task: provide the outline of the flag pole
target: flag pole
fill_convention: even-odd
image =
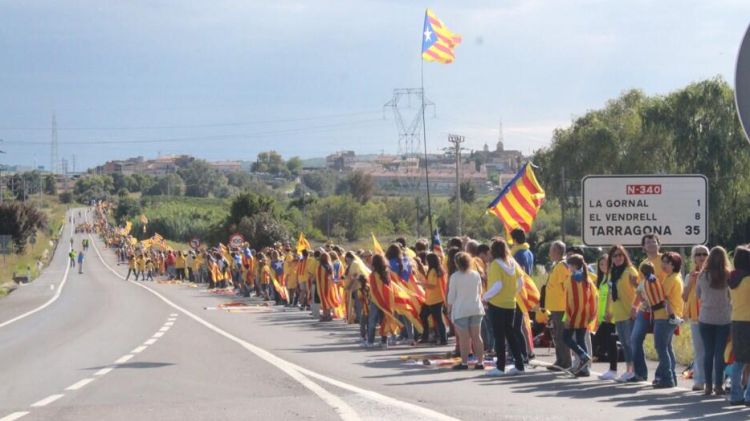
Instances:
[[[424,162],[426,182],[426,187],[428,211],[429,231],[430,238],[433,234],[433,223],[431,205],[431,201],[428,166],[427,146],[426,125],[425,111],[424,78],[424,60],[421,56],[421,52],[420,51],[421,73],[421,95],[422,117],[424,151]]]

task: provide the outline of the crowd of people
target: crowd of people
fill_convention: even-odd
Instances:
[[[724,247],[693,246],[687,262],[677,252],[661,252],[658,235],[644,235],[641,245],[646,258],[635,264],[626,248],[617,244],[588,263],[582,249],[555,240],[549,248],[550,267],[534,281],[535,257],[522,229],[513,230],[510,241],[496,237],[488,245],[466,238],[451,238],[444,246],[436,234],[431,241],[420,239],[411,247],[399,237],[384,250],[375,242],[372,250],[346,250],[332,243],[316,249],[301,241],[296,246],[288,243],[256,250],[245,244],[236,248],[222,246],[182,251],[130,241],[99,217],[97,226],[108,246],[115,249],[120,263],[128,265],[128,279],[148,281],[158,277],[207,284],[209,289],[219,289],[309,312],[322,323],[339,319],[359,326],[361,347],[387,347],[400,344],[444,345],[455,335],[455,370],[481,369],[486,376],[511,376],[521,374],[535,361],[535,347],[548,340],[555,348],[555,362],[546,368],[580,377],[590,377],[590,365],[596,360],[609,362],[609,370],[599,376],[604,381],[641,382],[652,380],[653,388],[671,388],[677,385],[676,360],[672,342],[675,334],[690,329],[695,360],[692,366],[693,389],[709,395],[726,395],[732,405],[750,405],[750,388],[746,387],[750,364],[750,248],[742,245],[734,250],[732,262]],[[651,333],[659,363],[650,378],[643,343]],[[485,371],[485,362],[494,361],[494,367]],[[731,390],[724,388],[730,378]]]

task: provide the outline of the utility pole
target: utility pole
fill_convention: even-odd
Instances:
[[[3,166],[4,165],[0,164],[0,204],[3,204],[4,200],[4,187],[5,185],[4,180],[2,174]],[[0,154],[5,154],[5,150],[0,150]],[[0,139],[0,143],[2,143],[4,139]]]
[[[566,222],[566,207],[567,197],[566,186],[565,171],[565,167],[562,167],[561,182],[561,198],[560,202],[561,206],[561,233],[562,241],[565,242],[566,236],[565,224]]]
[[[453,144],[456,163],[456,193],[457,215],[458,220],[457,229],[457,234],[462,236],[462,226],[461,203],[460,170],[461,168],[461,145],[465,140],[464,136],[449,134],[449,142]]]

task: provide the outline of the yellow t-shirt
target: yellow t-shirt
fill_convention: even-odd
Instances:
[[[730,295],[732,306],[732,321],[739,321],[750,322],[750,276],[746,276],[742,280],[737,288],[733,289],[730,288]]]
[[[686,319],[691,321],[698,322],[699,314],[699,301],[696,293],[697,287],[697,278],[696,282],[688,295],[687,301],[685,304],[684,315]],[[692,274],[688,274],[688,279],[687,283],[689,284],[689,279]],[[698,276],[696,273],[696,279]]]
[[[140,257],[136,259],[136,265],[139,271],[144,271],[145,269],[145,260],[141,257]]]
[[[666,277],[666,273],[662,270],[661,265],[661,259],[663,254],[659,253],[655,259],[646,258],[640,263],[642,264],[648,261],[654,266],[655,271],[655,275],[659,282],[663,283]],[[644,276],[640,275],[642,281]]]
[[[497,261],[494,261],[489,264],[487,279],[487,288],[489,292],[497,282],[502,282],[502,288],[498,293],[489,299],[489,303],[496,307],[507,309],[515,309],[516,305],[516,293],[519,279],[523,277],[523,269],[514,261],[512,260],[508,263],[513,265],[513,272],[509,273],[501,267]]]
[[[680,273],[674,273],[664,278],[663,286],[666,298],[673,312],[678,317],[683,317],[684,303],[682,298],[683,282]],[[666,320],[668,316],[666,309],[662,308],[654,312],[654,320]]]
[[[298,281],[298,277],[296,268],[297,262],[293,256],[289,255],[285,260],[284,265],[284,274],[287,288],[292,289],[297,288]]]
[[[616,284],[618,296],[618,300],[614,301],[612,299],[612,293],[610,290],[609,299],[610,310],[615,323],[628,320],[630,318],[630,314],[636,295],[635,287],[631,284],[630,280],[631,276],[638,278],[638,272],[636,268],[632,266],[628,266],[623,272]]]
[[[547,310],[552,311],[561,312],[565,311],[566,303],[566,298],[565,291],[566,285],[570,280],[570,271],[566,264],[562,262],[557,262],[554,266],[549,276],[546,286],[545,306]]]
[[[424,280],[425,298],[425,305],[435,305],[444,301],[443,297],[441,282],[436,270],[430,270],[427,275],[425,282]]]
[[[184,257],[180,255],[177,255],[175,258],[175,268],[178,269],[184,269],[186,266],[186,261]]]

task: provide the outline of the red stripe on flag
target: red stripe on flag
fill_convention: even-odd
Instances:
[[[440,43],[434,43],[430,48],[430,49],[434,48],[439,50],[451,56],[451,57],[455,55],[454,54],[452,50],[446,46]]]
[[[432,25],[439,28],[442,28],[442,24],[439,20],[432,17],[428,17],[429,20]]]
[[[519,223],[524,229],[527,233],[529,230],[528,224],[524,220],[517,212],[510,202],[506,194],[501,200],[500,203],[509,215],[513,218],[515,222]]]
[[[532,219],[535,218],[537,211],[536,207],[528,201],[530,200],[523,196],[519,189],[519,185],[514,185],[509,191],[515,198],[523,208],[531,217]]]

